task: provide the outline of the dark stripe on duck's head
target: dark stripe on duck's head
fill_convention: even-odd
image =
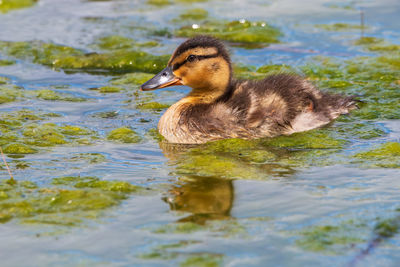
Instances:
[[[195,60],[201,60],[205,59],[214,58],[219,56],[219,54],[212,54],[210,55],[191,55],[182,62],[174,64],[172,67],[173,71],[177,70],[178,69],[182,66],[188,62],[191,62]]]
[[[229,64],[230,62],[230,57],[228,52],[223,43],[219,40],[210,36],[200,35],[195,37],[194,37],[187,40],[178,47],[173,54],[168,64],[170,65],[174,60],[175,59],[185,52],[191,49],[198,48],[215,48],[217,52],[215,56],[222,56]],[[210,55],[203,55],[206,56],[212,56]]]

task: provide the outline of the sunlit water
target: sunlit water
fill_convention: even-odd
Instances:
[[[173,159],[166,157],[156,141],[147,139],[139,144],[116,144],[105,142],[90,146],[52,148],[47,152],[25,156],[32,164],[29,169],[13,171],[16,179],[43,182],[53,177],[69,175],[96,176],[106,180],[118,179],[149,188],[148,192],[130,197],[120,205],[106,211],[102,217],[87,222],[81,227],[49,227],[45,225],[20,224],[16,219],[0,225],[0,266],[176,266],[195,256],[213,259],[225,266],[340,266],[355,262],[361,266],[398,266],[400,259],[400,239],[398,235],[383,241],[369,254],[354,260],[374,237],[373,230],[377,218],[393,217],[400,200],[399,169],[376,169],[364,168],[346,162],[294,169],[287,176],[269,175],[244,179],[224,179],[180,175]],[[142,1],[84,1],[40,0],[35,6],[0,15],[0,40],[11,41],[39,40],[85,49],[99,36],[115,34],[130,36],[140,41],[150,39],[143,34],[130,30],[134,26],[161,28],[168,25],[173,15],[193,5],[207,9],[212,17],[231,19],[248,19],[268,21],[284,31],[283,43],[260,49],[230,48],[235,62],[260,66],[267,63],[300,65],[311,56],[323,55],[341,58],[348,58],[365,53],[347,44],[346,40],[359,36],[361,32],[341,33],[316,30],[313,25],[319,23],[343,22],[360,23],[360,8],[364,11],[370,35],[384,38],[395,43],[399,42],[400,6],[397,0],[375,1],[356,1],[353,9],[330,8],[329,4],[345,5],[331,1],[228,1],[216,1],[151,8]],[[82,73],[69,74],[32,63],[19,61],[14,65],[0,68],[0,75],[10,77],[13,83],[29,89],[45,88],[56,85],[70,85],[64,91],[90,98],[84,103],[73,103],[32,100],[0,105],[0,112],[26,107],[61,113],[64,117],[52,119],[54,123],[64,122],[82,125],[103,133],[124,125],[131,125],[141,136],[155,126],[162,113],[139,111],[132,105],[123,103],[131,94],[101,94],[88,88],[106,85],[111,76],[93,75]],[[311,251],[298,246],[299,231],[315,225],[337,225],[351,220],[364,224],[364,228],[354,230],[367,240],[342,249],[325,252]],[[374,122],[388,133],[384,137],[351,144],[339,155],[349,155],[373,143],[400,140],[399,120]],[[83,152],[97,152],[106,156],[108,161],[93,165],[82,162],[64,161],[66,156]],[[155,101],[172,104],[186,93],[186,89],[172,88],[156,93]],[[147,50],[157,54],[170,54],[183,38],[157,38],[163,45]],[[170,230],[185,221],[194,222],[199,226],[189,231]],[[92,115],[105,111],[119,111],[116,118],[102,120]],[[7,179],[9,174],[2,170],[0,178]],[[170,244],[181,244],[171,248],[159,248]],[[96,23],[86,18],[100,18]],[[162,256],[149,257],[152,252]],[[140,119],[151,120],[144,124]],[[212,210],[212,215],[203,215]]]

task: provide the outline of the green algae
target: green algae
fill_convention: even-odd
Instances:
[[[195,3],[206,2],[209,0],[174,0],[178,3],[183,3],[188,4]]]
[[[179,159],[177,163],[176,170],[177,174],[182,175],[195,175],[209,177],[218,177],[231,179],[235,178],[244,179],[259,179],[265,176],[258,168],[249,164],[252,160],[249,154],[258,146],[255,142],[239,139],[227,139],[209,143],[192,149],[191,149],[181,157]],[[274,158],[271,156],[267,158]]]
[[[0,60],[0,66],[9,66],[15,64],[15,61],[9,60]],[[0,83],[1,85],[1,81]]]
[[[100,189],[106,191],[118,192],[123,193],[129,193],[136,192],[141,188],[131,184],[127,182],[119,181],[112,181],[100,180],[100,178],[87,176],[88,177],[67,176],[65,177],[55,178],[51,181],[53,185],[67,185],[72,186],[76,188],[89,188]]]
[[[65,135],[74,136],[88,135],[92,134],[92,131],[88,129],[79,126],[71,125],[60,126],[61,133]]]
[[[179,17],[174,21],[191,20],[203,20],[207,18],[208,17],[208,13],[206,10],[199,8],[193,8],[195,9],[190,9],[185,11],[179,15]]]
[[[196,232],[204,229],[205,227],[195,223],[191,222],[182,222],[180,223],[168,224],[160,227],[154,230],[154,233],[161,234],[188,234]]]
[[[335,23],[331,24],[316,24],[315,27],[318,28],[329,31],[347,31],[360,30],[364,30],[369,28],[368,26],[356,24],[342,23]]]
[[[0,85],[7,84],[9,83],[10,79],[9,78],[0,76]]]
[[[43,124],[30,124],[25,126],[22,132],[23,136],[27,138],[25,142],[32,145],[43,147],[50,147],[52,146],[66,144],[67,140],[66,136],[62,132],[63,130],[58,126],[52,123],[47,123]]]
[[[53,90],[47,89],[43,89],[35,91],[36,97],[44,100],[55,101],[59,101],[78,102],[82,102],[87,100],[85,98],[75,97],[70,94],[57,92]]]
[[[331,92],[358,95],[358,98],[364,102],[359,104],[360,109],[351,111],[351,117],[356,117],[360,119],[369,120],[400,119],[400,111],[397,107],[397,100],[400,96],[400,87],[398,83],[398,73],[400,69],[400,65],[397,65],[398,59],[395,53],[385,53],[378,57],[358,57],[345,61],[336,61],[331,58],[315,58],[314,61],[302,67],[303,73],[322,88],[328,88]]]
[[[6,13],[12,10],[18,9],[31,7],[31,6],[35,5],[38,0],[4,0],[0,1],[0,13]]]
[[[52,178],[52,186],[48,187],[38,187],[34,182],[17,182],[12,185],[3,180],[0,181],[0,195],[4,196],[0,200],[0,222],[4,223],[12,219],[20,219],[24,223],[31,223],[52,224],[66,226],[75,226],[80,224],[85,220],[90,218],[97,217],[106,209],[118,205],[131,194],[138,191],[139,187],[120,181],[105,181],[95,177],[71,177]]]
[[[357,123],[349,123],[340,125],[336,125],[335,127],[337,131],[345,136],[347,140],[357,138],[363,140],[368,140],[373,139],[387,135],[387,133],[379,127],[377,125],[373,124],[370,122],[361,122]]]
[[[44,120],[50,117],[53,117],[53,114],[46,113],[40,112],[35,112],[31,110],[26,109],[23,109],[12,112],[4,112],[0,113],[0,125],[7,128],[12,128],[20,126],[27,122],[31,122]]]
[[[164,104],[156,102],[149,102],[147,103],[141,103],[137,105],[136,106],[137,109],[144,110],[157,110],[159,111],[169,107],[171,106],[167,104]]]
[[[301,149],[341,149],[346,144],[345,140],[333,138],[327,131],[321,130],[314,130],[306,132],[296,133],[289,136],[281,136],[264,140],[263,144],[269,147],[279,147]]]
[[[392,44],[388,42],[381,38],[371,37],[362,37],[354,41],[354,44],[357,45],[364,47],[366,50],[374,52],[391,52],[400,51],[400,45],[398,45]]]
[[[141,141],[141,139],[136,132],[131,129],[127,127],[123,127],[112,130],[107,136],[107,139],[113,141],[115,141],[125,143],[137,143]]]
[[[264,65],[258,68],[257,68],[253,66],[249,66],[237,64],[233,68],[235,76],[242,79],[262,79],[266,77],[268,75],[282,73],[295,74],[297,71],[293,68],[287,65],[283,64],[275,65],[277,64]]]
[[[147,133],[147,136],[151,137],[154,140],[158,142],[160,142],[164,140],[165,138],[159,133],[158,129],[154,128],[150,129],[149,129]]]
[[[116,35],[112,35],[110,36],[106,36],[98,38],[95,42],[94,46],[99,48],[103,50],[119,50],[130,49],[134,47],[150,47],[159,46],[158,42],[152,41],[141,43],[136,42],[135,40],[124,36]]]
[[[336,9],[351,10],[355,10],[356,8],[354,6],[354,2],[350,3],[352,4],[328,4],[327,7],[329,8]]]
[[[157,73],[164,67],[170,56],[157,56],[138,50],[127,50],[121,49],[104,53],[85,53],[84,51],[70,47],[48,43],[38,42],[8,42],[0,41],[0,49],[9,55],[18,59],[29,60],[37,64],[48,66],[58,69],[62,69],[68,71],[104,72],[119,73],[137,71],[152,73]]]
[[[15,86],[9,85],[3,86],[5,85],[0,85],[0,104],[2,104],[17,101],[20,99],[22,99],[24,95],[24,91],[20,88]]]
[[[180,162],[176,168],[176,173],[180,175],[196,175],[210,177],[218,177],[232,179],[236,178],[241,179],[257,179],[260,175],[259,170],[255,168],[247,165],[242,162],[231,157],[216,155],[208,155],[204,154],[196,155],[195,154],[187,157],[187,159]]]
[[[292,74],[294,74],[298,72],[293,68],[289,66],[284,64],[276,65],[270,64],[272,65],[264,65],[258,68],[253,67],[255,66],[235,65],[234,68],[234,72],[236,77],[243,79],[263,79],[268,76],[267,75],[283,73]]]
[[[109,50],[122,49],[126,49],[132,47],[135,43],[136,42],[132,39],[127,37],[115,35],[111,35],[113,36],[107,36],[99,38],[96,42],[96,44],[100,49]]]
[[[250,44],[258,44],[264,46],[273,43],[279,43],[279,37],[283,34],[276,28],[271,26],[264,22],[252,22],[244,20],[239,21],[225,22],[213,22],[209,21],[199,24],[194,24],[189,26],[185,26],[175,31],[175,35],[179,37],[192,37],[201,34],[211,35],[220,39],[235,43]]]
[[[94,152],[92,153],[79,153],[76,155],[75,155],[68,159],[68,161],[73,161],[71,162],[80,161],[84,161],[90,164],[99,164],[107,161],[107,160],[106,156],[100,153],[96,153]]]
[[[191,256],[182,262],[181,262],[179,266],[183,267],[187,267],[191,266],[196,267],[215,267],[222,266],[223,260],[223,255],[217,254],[204,253],[200,253],[197,255]]]
[[[283,64],[279,64],[277,65],[264,65],[258,68],[257,71],[259,73],[267,74],[284,73],[295,73],[295,71],[291,66]]]
[[[104,86],[99,88],[99,92],[104,93],[117,93],[121,91],[122,89],[121,87],[113,86]]]
[[[333,135],[330,131],[322,130],[318,130],[309,132],[295,134],[292,136],[282,136],[274,138],[267,138],[256,140],[229,139],[212,142],[192,148],[181,151],[174,147],[162,146],[164,154],[174,159],[175,171],[174,173],[178,175],[192,175],[208,177],[218,177],[228,179],[245,179],[262,180],[277,176],[282,177],[293,175],[298,168],[303,168],[313,166],[323,166],[337,164],[338,159],[331,156],[338,153],[347,143],[342,136]]]
[[[95,117],[105,119],[109,119],[118,117],[119,112],[117,111],[107,111],[103,112],[98,112],[93,115],[93,117]]]
[[[150,79],[154,76],[153,74],[136,72],[137,73],[132,73],[126,74],[120,77],[112,79],[111,82],[112,85],[140,85],[144,83]]]
[[[383,144],[376,148],[365,152],[361,152],[353,155],[355,162],[360,163],[368,167],[372,167],[395,168],[400,168],[400,143],[396,142],[390,142]]]
[[[374,228],[374,232],[378,237],[389,238],[393,237],[395,235],[399,232],[400,226],[400,222],[399,217],[394,217],[396,218],[391,218],[378,220]]]
[[[176,243],[165,244],[157,246],[147,253],[143,253],[138,255],[139,258],[146,260],[176,260],[180,261],[178,266],[202,266],[206,267],[221,266],[223,259],[223,255],[219,254],[203,252],[199,253],[194,253],[182,252],[177,249],[185,248],[193,244],[197,244],[202,242],[191,240],[184,240]]]
[[[242,64],[234,64],[233,67],[233,72],[235,77],[242,79],[260,79],[266,76],[257,72],[256,71],[256,67]]]
[[[26,96],[26,94],[25,90],[21,87],[14,85],[10,83],[10,79],[5,77],[0,76],[0,105],[2,104],[16,101],[21,100]]]
[[[147,0],[147,2],[146,3],[150,5],[158,6],[162,6],[171,5],[172,3],[171,1],[167,0]]]
[[[59,125],[52,123],[40,123],[43,121],[60,115],[52,113],[35,112],[28,110],[20,110],[14,112],[0,113],[0,132],[3,132],[0,136],[0,146],[3,147],[8,144],[13,143],[28,147],[27,151],[32,151],[29,153],[37,153],[44,147],[51,147],[59,145],[68,145],[91,144],[92,140],[97,139],[97,134],[93,131],[81,126],[67,124]],[[6,153],[14,154],[10,148]],[[21,147],[20,151],[25,151]]]
[[[359,244],[365,242],[365,233],[367,229],[366,225],[353,222],[352,220],[347,222],[344,222],[338,225],[320,225],[308,227],[299,232],[300,237],[295,244],[305,250],[329,254],[339,254],[348,253],[349,249],[353,248],[355,244]]]
[[[18,169],[26,169],[30,167],[31,165],[30,163],[26,161],[14,160],[13,159],[12,164],[14,164],[15,168]]]
[[[4,147],[3,152],[7,154],[32,154],[37,152],[38,151],[26,145],[22,144],[14,143],[15,144],[10,144]]]
[[[151,30],[150,30],[148,34],[151,36],[155,36],[162,37],[171,38],[173,35],[171,31],[169,30],[171,29],[165,28],[159,28]]]

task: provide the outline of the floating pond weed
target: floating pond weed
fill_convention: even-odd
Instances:
[[[331,24],[316,24],[315,27],[325,30],[330,31],[349,31],[360,30],[364,30],[369,28],[368,26],[355,24],[343,23],[335,23]]]
[[[6,13],[15,9],[27,8],[32,6],[36,4],[39,1],[37,0],[4,0],[0,1],[0,13]]]
[[[9,60],[0,59],[0,66],[9,66],[15,64],[15,61]],[[1,83],[1,77],[0,79],[0,85]]]
[[[203,23],[194,28],[194,24],[189,26],[185,26],[175,31],[175,35],[181,37],[192,37],[201,34],[208,34],[224,40],[236,43],[251,44],[258,44],[266,46],[272,43],[279,43],[279,37],[283,34],[276,28],[271,26],[264,22],[254,22],[243,20],[238,21],[226,22],[211,22],[211,21]]]
[[[151,47],[158,46],[158,42],[152,41],[141,43],[136,42],[135,40],[127,37],[116,35],[112,35],[110,36],[106,36],[98,38],[93,46],[99,48],[103,50],[124,50],[131,49],[135,47]]]
[[[193,8],[195,9],[191,9],[187,10],[180,14],[178,18],[173,21],[175,21],[179,22],[183,20],[196,20],[194,21],[202,20],[206,19],[208,16],[208,11],[200,8]]]
[[[387,142],[374,149],[365,152],[361,152],[353,155],[355,162],[362,164],[362,166],[390,168],[400,168],[400,143],[396,142]]]
[[[164,104],[156,102],[150,102],[146,103],[140,103],[135,107],[141,110],[162,110],[167,108],[171,105],[165,104]]]
[[[51,186],[41,187],[31,182],[17,182],[13,185],[9,185],[3,180],[0,181],[0,195],[7,196],[0,199],[0,222],[6,222],[12,219],[18,219],[24,223],[32,223],[51,224],[69,226],[77,226],[94,215],[94,214],[101,215],[102,211],[113,206],[118,205],[131,194],[137,192],[140,188],[126,182],[101,180],[96,177],[62,177],[52,179]]]
[[[366,242],[369,233],[367,225],[362,223],[356,223],[353,221],[347,221],[349,222],[344,222],[338,225],[318,225],[309,227],[304,229],[299,232],[300,238],[296,241],[296,245],[306,250],[328,254],[338,254],[349,253],[349,250],[354,249],[354,245]]]
[[[108,135],[107,138],[108,140],[120,142],[125,143],[137,143],[141,141],[141,139],[136,132],[131,129],[127,127],[123,127],[112,130]]]
[[[80,126],[68,124],[60,125],[52,123],[43,123],[41,122],[60,115],[57,114],[41,112],[36,112],[24,109],[17,111],[0,114],[0,129],[3,133],[0,137],[0,145],[3,147],[7,154],[21,154],[36,153],[45,147],[53,147],[59,145],[80,145],[83,137],[84,137],[86,141],[82,143],[89,144],[98,138],[96,132]]]
[[[69,71],[83,71],[90,72],[107,71],[113,73],[122,73],[126,72],[139,71],[152,73],[156,73],[163,69],[168,60],[169,56],[157,56],[138,50],[123,50],[121,49],[105,53],[85,53],[84,51],[70,47],[48,43],[38,42],[8,42],[0,41],[0,50],[8,54],[13,57],[24,60],[29,60],[35,63],[52,67],[56,69],[63,69]]]
[[[75,97],[70,94],[57,92],[53,90],[47,89],[36,90],[36,97],[44,100],[55,101],[61,101],[78,102],[82,102],[87,100],[84,98]]]

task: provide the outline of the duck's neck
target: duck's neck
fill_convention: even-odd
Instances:
[[[228,94],[231,87],[229,84],[227,87],[222,89],[216,90],[204,90],[194,89],[186,96],[171,106],[163,115],[158,123],[158,127],[160,134],[164,136],[169,142],[176,143],[182,143],[182,140],[186,140],[183,142],[192,143],[196,143],[198,140],[194,137],[192,137],[190,132],[185,122],[188,122],[187,117],[192,116],[190,111],[195,106],[201,104],[211,105]]]
[[[212,85],[214,86],[209,86],[206,88],[195,88],[186,96],[178,102],[187,103],[193,103],[193,104],[197,103],[208,104],[213,103],[220,99],[225,95],[231,90],[231,83],[230,78],[229,80],[215,84]]]

